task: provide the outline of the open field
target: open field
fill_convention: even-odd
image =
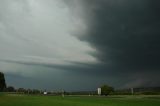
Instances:
[[[59,96],[29,96],[25,95],[7,94],[1,94],[0,97],[0,106],[160,106],[160,96],[115,96],[105,97],[81,96],[66,96],[63,98]]]

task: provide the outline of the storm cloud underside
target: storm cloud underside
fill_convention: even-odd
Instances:
[[[0,57],[0,67],[3,72],[7,73],[7,80],[9,84],[19,87],[24,87],[58,89],[63,88],[69,90],[92,90],[102,84],[107,83],[118,88],[128,87],[151,86],[158,86],[160,82],[159,76],[160,72],[160,29],[160,16],[158,12],[160,9],[158,5],[160,2],[156,0],[135,0],[133,1],[123,0],[50,0],[46,1],[42,0],[38,1],[34,0],[27,0],[23,1],[17,0],[10,2],[6,0],[1,1],[0,18],[0,48],[1,52]],[[35,80],[32,83],[31,79]]]

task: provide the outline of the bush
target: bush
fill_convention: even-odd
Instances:
[[[101,95],[105,95],[106,96],[113,92],[114,92],[114,88],[107,85],[103,85],[102,87],[101,85]]]

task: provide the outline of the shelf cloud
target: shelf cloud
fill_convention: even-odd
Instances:
[[[45,0],[1,0],[0,5],[0,70],[6,74],[8,84],[18,87],[28,87],[45,89],[46,87],[49,89],[58,89],[63,88],[69,90],[91,90],[95,89],[102,84],[106,83],[118,88],[129,87],[152,86],[159,86],[160,82],[159,76],[160,72],[160,32],[159,27],[160,29],[159,1],[155,0],[136,0],[132,1],[124,0],[51,0]]]

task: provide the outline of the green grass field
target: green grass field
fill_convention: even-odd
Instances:
[[[122,96],[124,97],[117,96],[103,97],[81,96],[66,96],[63,98],[59,96],[30,96],[24,95],[6,94],[2,94],[4,95],[0,95],[0,106],[160,106],[160,96]]]

